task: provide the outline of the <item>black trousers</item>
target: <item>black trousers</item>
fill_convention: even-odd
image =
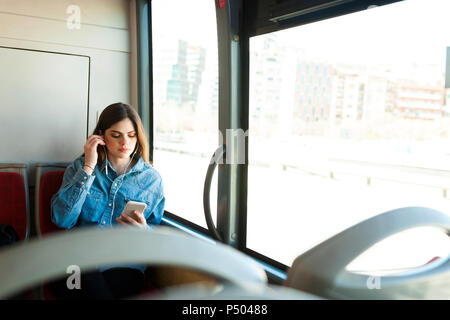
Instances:
[[[81,289],[68,289],[65,278],[49,284],[49,288],[52,295],[57,299],[72,300],[72,299],[79,300],[83,299],[92,300],[108,300],[130,298],[140,293],[145,284],[145,278],[143,273],[139,270],[128,268],[114,268],[102,272],[96,271],[90,272],[85,274],[81,274]]]

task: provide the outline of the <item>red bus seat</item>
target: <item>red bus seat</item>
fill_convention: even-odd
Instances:
[[[60,170],[56,171],[49,171],[43,174],[41,178],[40,184],[39,199],[39,219],[40,231],[41,235],[53,232],[63,230],[52,222],[51,217],[51,199],[54,194],[58,191],[62,183],[63,176],[64,174],[64,170]]]
[[[35,220],[36,232],[38,236],[42,236],[46,234],[62,230],[51,221],[51,198],[59,189],[62,183],[63,176],[68,163],[37,163],[36,166],[35,199]]]
[[[0,164],[0,223],[11,225],[16,231],[19,237],[22,241],[28,239],[30,227],[29,218],[28,193],[28,186],[26,178],[26,165],[22,164]]]
[[[47,234],[63,230],[54,224],[51,219],[51,198],[60,188],[67,163],[36,163],[35,213],[35,223],[37,235],[41,237]],[[45,281],[41,286],[40,296],[46,300],[54,300],[54,297],[47,283]]]

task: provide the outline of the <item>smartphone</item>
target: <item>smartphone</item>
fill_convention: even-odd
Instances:
[[[141,213],[143,213],[146,208],[146,203],[133,201],[128,201],[123,211],[123,213],[128,215],[130,216],[132,212],[136,210],[137,211]]]

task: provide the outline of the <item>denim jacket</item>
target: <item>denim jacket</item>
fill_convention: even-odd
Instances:
[[[146,202],[147,206],[143,212],[148,224],[159,224],[163,216],[165,200],[163,189],[162,180],[158,172],[140,158],[134,166],[125,174],[119,177],[107,159],[101,166],[96,166],[92,175],[88,175],[83,169],[85,157],[78,157],[72,164],[68,166],[64,174],[62,185],[58,192],[51,199],[52,221],[60,227],[69,229],[78,226],[94,225],[100,227],[107,227],[118,223],[114,220],[119,217],[128,201]],[[108,177],[106,173],[106,165],[108,165]]]
[[[69,229],[78,226],[96,226],[101,228],[119,224],[115,219],[119,217],[128,201],[146,202],[147,206],[144,212],[148,228],[153,224],[160,224],[164,211],[165,198],[163,192],[162,180],[158,172],[140,158],[136,164],[125,174],[119,176],[106,159],[100,167],[96,166],[92,175],[88,175],[83,169],[85,158],[81,157],[75,160],[65,171],[61,187],[51,200],[52,221],[60,227]],[[114,265],[110,266],[100,266],[98,270],[103,271],[115,267],[127,267],[137,269],[143,272],[146,266],[140,265]],[[106,165],[108,165],[108,175],[106,175]]]

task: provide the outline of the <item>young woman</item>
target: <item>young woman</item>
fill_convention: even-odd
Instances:
[[[84,154],[73,162],[65,171],[61,188],[52,198],[52,221],[60,227],[70,229],[77,226],[96,226],[102,228],[117,224],[130,225],[141,228],[150,228],[150,225],[159,224],[163,215],[165,201],[161,177],[158,173],[150,164],[148,158],[148,144],[139,115],[131,106],[121,103],[115,103],[105,108],[101,114],[93,134],[89,136],[84,146]],[[137,291],[142,280],[145,266],[138,266],[105,267],[85,278],[85,287],[90,288],[96,287],[97,292],[87,292],[89,298],[115,298],[122,297],[124,292]],[[123,214],[123,209],[128,201],[144,202],[147,208],[142,212],[135,211],[130,215]],[[132,288],[116,288],[115,284],[122,286],[128,283]],[[126,282],[119,280],[126,278]],[[111,292],[106,288],[112,288]]]

